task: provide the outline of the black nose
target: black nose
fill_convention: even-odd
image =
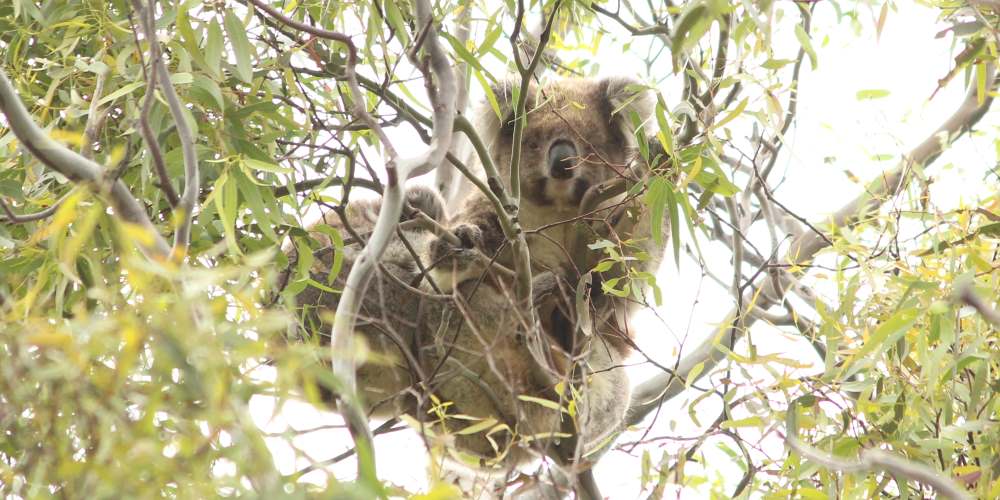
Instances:
[[[576,150],[572,143],[563,139],[552,144],[548,154],[548,164],[551,177],[558,179],[568,179],[574,176],[572,168],[578,155]]]

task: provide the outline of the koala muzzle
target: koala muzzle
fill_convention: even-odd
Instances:
[[[574,146],[570,141],[560,140],[553,143],[548,152],[548,164],[551,177],[557,179],[568,179],[573,177],[574,173],[572,169],[578,154]]]

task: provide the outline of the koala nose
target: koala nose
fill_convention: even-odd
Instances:
[[[558,179],[570,179],[574,174],[571,169],[574,165],[574,160],[578,155],[574,146],[570,141],[560,140],[551,145],[548,155],[548,164],[551,177]]]

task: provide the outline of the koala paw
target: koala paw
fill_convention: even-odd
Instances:
[[[483,244],[483,237],[481,229],[473,225],[463,224],[452,229],[452,233],[459,239],[460,246],[453,245],[448,239],[438,238],[429,243],[429,259],[433,267],[430,272],[432,279],[442,291],[450,292],[459,284],[470,279],[477,278],[483,270],[481,262],[481,251]]]

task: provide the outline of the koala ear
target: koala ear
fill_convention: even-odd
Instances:
[[[520,79],[510,76],[499,80],[490,87],[499,111],[499,116],[488,100],[481,105],[477,118],[477,125],[484,138],[493,139],[504,134],[511,135],[513,130],[514,94],[521,85]],[[532,83],[528,88],[529,98],[536,92]],[[529,110],[531,101],[529,99]]]
[[[496,110],[491,107],[490,111],[498,122],[497,131],[507,131],[513,127],[512,122],[515,102],[514,101],[514,93],[516,88],[519,87],[519,83],[514,77],[507,77],[496,82],[496,83],[490,87],[499,109],[499,116],[497,116]]]
[[[634,129],[630,116],[633,111],[637,114],[641,122],[645,122],[652,117],[655,104],[655,98],[652,91],[639,81],[629,77],[607,77],[600,80],[599,85],[601,96],[609,121],[613,124],[617,124],[625,138],[631,138]]]

